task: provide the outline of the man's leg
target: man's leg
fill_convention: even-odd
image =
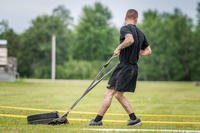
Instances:
[[[133,110],[130,104],[123,94],[123,92],[121,92],[117,91],[115,94],[115,96],[116,98],[123,107],[128,114],[134,113],[133,112]]]
[[[94,125],[98,126],[102,125],[101,119],[102,120],[104,115],[110,106],[112,101],[112,99],[114,95],[116,92],[114,89],[108,89],[105,94],[103,101],[101,105],[98,113],[95,119],[91,120],[89,124],[90,125],[94,126]]]
[[[99,110],[98,115],[104,116],[105,113],[110,106],[112,101],[112,99],[114,95],[116,92],[114,89],[108,89],[105,94],[104,99]]]
[[[133,112],[133,110],[130,104],[123,94],[123,92],[121,92],[117,91],[115,94],[115,96],[116,98],[123,107],[128,114],[129,114],[130,120],[129,120],[127,125],[140,125],[141,124],[141,120],[139,119],[137,119],[137,118]]]

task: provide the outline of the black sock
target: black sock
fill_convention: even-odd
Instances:
[[[131,120],[135,120],[137,118],[134,113],[130,113],[132,114],[129,114],[129,116]]]
[[[101,121],[103,118],[103,116],[99,115],[98,114],[94,120],[96,122]]]

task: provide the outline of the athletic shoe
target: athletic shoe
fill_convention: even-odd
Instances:
[[[99,122],[94,121],[94,119],[92,119],[89,123],[88,125],[91,126],[102,126],[103,125],[102,121],[97,121]]]
[[[140,119],[136,118],[137,119],[133,120],[130,119],[127,124],[129,126],[140,126],[142,124]]]

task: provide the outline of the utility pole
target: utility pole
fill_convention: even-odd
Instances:
[[[52,60],[51,58],[52,62],[51,75],[51,79],[54,80],[55,80],[56,74],[56,36],[54,35],[52,35]]]

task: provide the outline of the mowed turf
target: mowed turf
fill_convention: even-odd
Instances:
[[[31,110],[34,109],[42,109],[57,110],[61,111],[61,114],[70,107],[77,98],[81,95],[91,82],[90,80],[59,80],[55,81],[47,80],[22,80],[12,83],[0,82],[0,132],[48,132],[57,132],[61,133],[72,132],[95,132],[82,130],[84,128],[97,128],[86,126],[89,120],[95,117],[95,112],[97,112],[102,101],[105,90],[108,81],[103,81],[88,94],[75,108],[68,117],[70,124],[66,125],[49,126],[47,125],[28,125],[25,117],[32,114],[48,112],[44,110]],[[138,127],[131,127],[125,125],[128,118],[120,104],[119,104],[115,98],[110,108],[104,118],[104,124],[101,128],[108,128],[153,129],[167,129],[190,130],[200,130],[200,87],[195,85],[193,82],[150,82],[138,82],[136,92],[134,93],[127,93],[125,94],[127,98],[133,106],[135,113],[140,117],[143,122],[142,126]],[[17,115],[15,116],[4,116],[6,115]],[[23,117],[23,118],[16,117],[19,115]]]

